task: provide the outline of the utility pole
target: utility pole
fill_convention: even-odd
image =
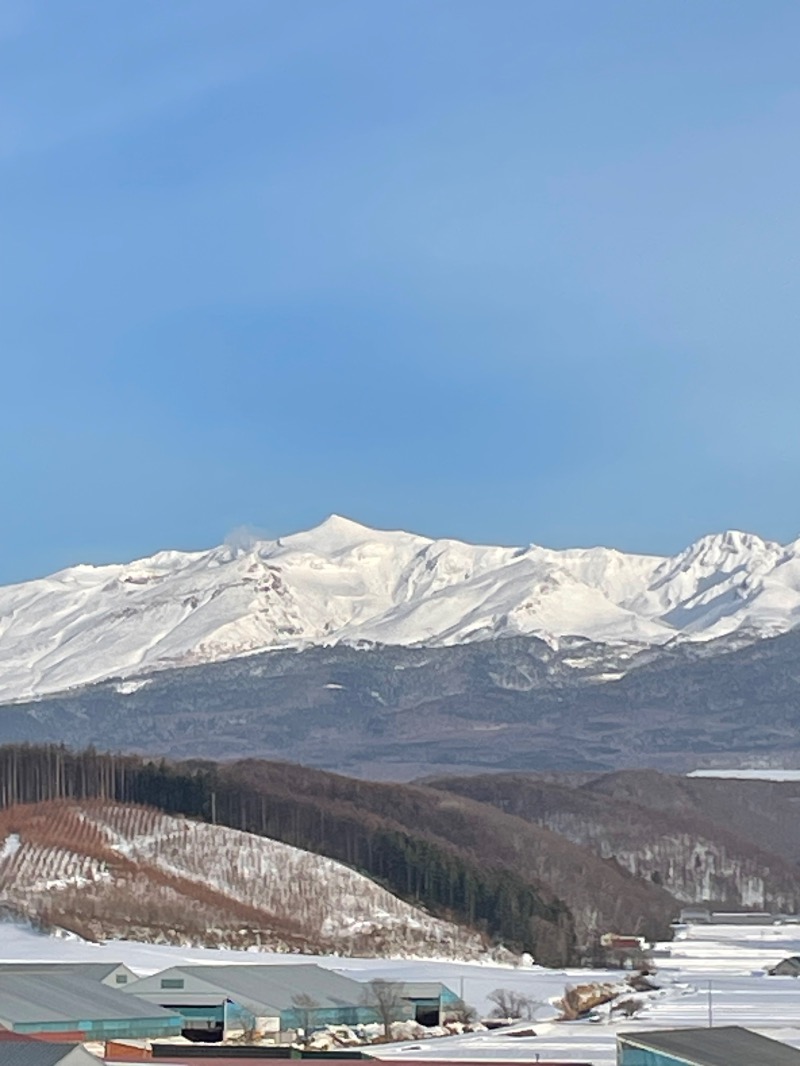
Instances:
[[[708,982],[707,994],[708,1014],[708,1026],[713,1028],[713,1013],[712,990],[712,983],[710,979]]]

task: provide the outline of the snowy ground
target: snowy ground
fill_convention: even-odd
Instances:
[[[790,954],[800,954],[800,925],[770,926],[693,926],[682,932],[674,942],[658,946],[671,952],[670,957],[658,957],[656,981],[662,985],[637,1020],[561,1023],[546,1021],[553,1013],[546,1001],[562,993],[566,985],[621,978],[621,973],[612,971],[525,969],[489,964],[402,960],[367,960],[321,957],[313,960],[363,981],[378,976],[410,980],[441,980],[481,1012],[488,1011],[488,994],[500,987],[518,990],[542,1003],[535,1026],[537,1036],[513,1036],[510,1029],[421,1042],[386,1045],[372,1050],[389,1059],[510,1059],[533,1062],[538,1054],[542,1060],[586,1061],[601,1066],[615,1062],[615,1034],[626,1029],[708,1025],[710,1008],[713,1025],[735,1024],[747,1026],[800,1048],[800,982],[793,978],[768,978],[764,969]],[[242,953],[227,950],[187,949],[115,942],[100,946],[83,943],[75,939],[46,937],[7,923],[0,926],[0,961],[123,961],[140,973],[153,972],[182,961],[203,962],[242,962]],[[247,953],[253,961],[308,962],[309,957]]]
[[[698,769],[690,772],[685,776],[692,777],[746,780],[757,780],[783,782],[800,781],[800,770],[786,770],[778,768],[755,769],[745,768],[737,769]]]

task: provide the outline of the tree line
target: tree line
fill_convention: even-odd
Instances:
[[[534,886],[510,869],[485,866],[476,855],[425,836],[425,809],[418,811],[420,825],[399,825],[387,815],[366,808],[366,785],[339,777],[328,793],[302,789],[303,774],[318,774],[293,767],[294,780],[286,780],[287,769],[271,764],[221,764],[205,761],[173,762],[87,750],[75,752],[58,745],[6,745],[0,747],[0,806],[63,799],[104,799],[150,806],[266,836],[333,858],[363,872],[406,901],[421,905],[434,914],[478,929],[512,950],[531,952],[541,963],[564,964],[575,960],[575,937],[570,911],[560,900],[543,899]]]

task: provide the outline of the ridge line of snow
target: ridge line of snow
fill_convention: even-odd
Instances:
[[[612,645],[660,645],[676,640],[706,640],[737,633],[748,640],[784,632],[800,623],[800,540],[784,546],[737,530],[702,537],[674,557],[628,554],[605,547],[561,549],[475,545],[452,539],[433,539],[401,531],[376,530],[334,514],[317,527],[273,540],[253,540],[195,552],[163,551],[127,564],[79,565],[44,578],[0,588],[0,703],[28,699],[111,678],[124,678],[160,669],[222,660],[266,650],[336,644],[445,645],[516,634],[535,635],[555,646],[566,637]]]

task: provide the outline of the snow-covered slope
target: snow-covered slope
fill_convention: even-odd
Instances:
[[[569,635],[607,643],[663,644],[675,638],[705,640],[737,632],[750,639],[782,632],[800,623],[800,541],[784,546],[736,531],[705,537],[673,558],[626,554],[606,548],[560,550],[479,546],[397,532],[374,530],[333,515],[315,529],[279,539],[189,553],[170,550],[129,564],[73,567],[48,577],[0,589],[0,701],[28,698],[111,677],[129,677],[154,669],[212,661],[260,650],[328,643],[449,644],[518,633],[534,634],[552,642]]]
[[[131,936],[162,942],[258,947],[266,950],[335,952],[370,956],[392,954],[448,958],[488,958],[490,953],[478,933],[436,918],[403,901],[367,877],[334,860],[268,838],[139,807],[100,801],[60,801],[0,810],[0,895],[5,905],[30,918],[98,939]]]

